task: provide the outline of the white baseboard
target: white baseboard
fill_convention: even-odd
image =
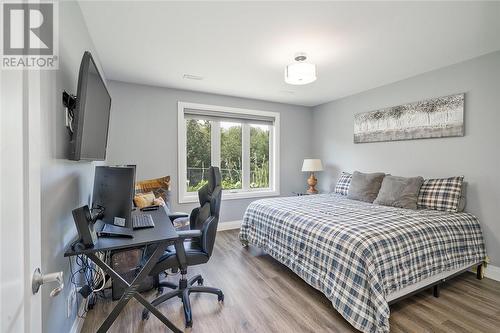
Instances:
[[[77,310],[77,315],[74,321],[69,333],[80,333],[82,329],[84,322],[85,319],[78,316],[79,313],[83,313],[83,307],[84,307],[86,303],[84,299],[82,299],[80,303],[80,305]]]
[[[219,222],[217,231],[222,231],[226,230],[239,229],[241,226],[242,221],[240,220],[236,220],[238,221]]]
[[[500,267],[494,266],[490,264],[488,264],[485,270],[485,277],[498,281],[500,281]]]

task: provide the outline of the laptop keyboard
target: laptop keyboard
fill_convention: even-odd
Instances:
[[[138,215],[133,215],[132,219],[133,225],[133,229],[150,228],[155,226],[152,218],[150,214],[136,214]]]

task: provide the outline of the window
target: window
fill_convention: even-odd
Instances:
[[[269,142],[270,126],[266,125],[250,125],[250,188],[269,188]]]
[[[220,122],[220,142],[221,146],[220,153],[220,166],[222,181],[222,186],[224,190],[242,189],[242,158],[243,154],[242,149],[242,124],[237,122]]]
[[[223,199],[232,199],[279,195],[278,157],[279,153],[279,114],[272,112],[241,109],[179,102],[179,203],[197,202],[197,190],[207,183],[206,172],[211,165],[219,167],[221,171],[223,192]]]
[[[186,146],[187,158],[187,184],[189,192],[195,192],[206,183],[204,172],[211,164],[211,157],[210,153],[211,141],[211,125],[209,121],[204,120],[186,119],[187,147]]]

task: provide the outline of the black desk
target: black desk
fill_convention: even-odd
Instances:
[[[92,261],[110,275],[114,282],[123,285],[126,289],[122,296],[112,311],[99,328],[98,333],[106,332],[126,305],[131,298],[135,298],[145,307],[174,332],[182,332],[159,311],[140,294],[137,291],[141,281],[148,276],[150,272],[168,246],[176,242],[181,241],[178,236],[164,209],[160,207],[157,211],[144,212],[151,214],[155,224],[154,228],[143,229],[134,231],[134,238],[114,238],[100,237],[92,248],[81,250],[73,250],[74,242],[68,247],[64,255],[66,257],[84,254],[89,257]],[[139,273],[131,284],[126,281],[107,264],[96,255],[96,252],[102,252],[111,250],[141,248],[147,245],[156,247]],[[132,214],[139,214],[143,212],[137,211]]]

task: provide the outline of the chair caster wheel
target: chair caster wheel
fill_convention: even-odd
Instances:
[[[218,295],[218,300],[219,302],[223,302],[224,300],[224,295],[222,294],[220,295]]]
[[[142,320],[148,320],[150,315],[149,311],[144,311],[142,314]]]
[[[204,280],[203,279],[199,279],[198,282],[198,286],[202,286],[204,282]]]
[[[185,326],[187,327],[185,328],[191,328],[193,324],[193,322],[191,321],[189,322],[187,322]]]

